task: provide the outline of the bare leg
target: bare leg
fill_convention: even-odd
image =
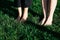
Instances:
[[[47,7],[46,1],[48,0],[42,0],[42,5],[43,9],[44,17],[42,21],[41,25],[43,25],[46,19]]]
[[[57,4],[57,0],[42,0],[43,11],[44,13],[44,17],[42,21],[41,25],[51,25],[52,23],[53,18],[53,14],[55,10]]]
[[[23,16],[21,21],[26,21],[28,16],[28,7],[27,7],[25,8],[24,9]]]
[[[47,3],[50,4],[50,11],[48,17],[47,19],[46,17],[47,20],[45,24],[43,25],[52,25],[53,17],[54,12],[57,4],[57,0],[51,0],[51,3]]]
[[[19,14],[17,20],[21,20],[20,19],[22,15],[22,8],[20,6],[18,9]]]
[[[22,8],[20,6],[18,9],[19,15],[17,16],[21,17],[22,15]]]

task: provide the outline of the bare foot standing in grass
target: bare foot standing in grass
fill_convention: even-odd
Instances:
[[[28,17],[28,9],[32,2],[32,0],[18,0],[18,10],[19,14],[17,19],[20,21],[26,21]]]
[[[44,17],[42,21],[41,25],[52,25],[53,17],[54,12],[57,4],[57,0],[42,0],[42,5],[43,9]]]

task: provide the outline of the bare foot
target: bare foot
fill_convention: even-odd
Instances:
[[[19,21],[24,22],[26,21],[28,17],[28,13],[25,13],[21,19],[21,20]]]
[[[47,18],[43,18],[42,22],[41,20],[41,25],[43,25],[46,19]]]
[[[19,21],[21,20],[21,17],[19,15],[16,20]]]
[[[25,13],[22,18],[25,20],[27,20],[28,17],[28,13]]]
[[[45,27],[47,25],[52,25],[52,18],[48,18],[45,24],[44,23]]]

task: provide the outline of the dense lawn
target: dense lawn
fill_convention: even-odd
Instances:
[[[11,1],[7,0],[1,0],[0,3],[0,40],[60,40],[60,0],[58,0],[58,4],[54,14],[53,25],[44,27],[45,26],[39,26],[37,23],[40,21],[38,20],[43,18],[43,13],[42,9],[41,0],[33,0],[33,2],[30,8],[29,9],[29,14],[28,21],[25,23],[20,23],[15,20],[17,16],[17,7],[12,6],[14,5],[14,0],[9,0]]]

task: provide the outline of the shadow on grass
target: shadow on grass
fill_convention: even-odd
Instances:
[[[39,25],[34,23],[30,21],[27,21],[26,24],[32,24],[33,25],[41,31],[46,32],[49,34],[50,34],[59,39],[60,39],[60,33],[58,32],[53,31],[48,29],[44,26]]]
[[[18,12],[15,8],[14,6],[14,2],[13,2],[6,0],[0,0],[0,11],[1,9],[4,13],[5,14],[9,15],[11,17],[15,17],[16,18],[18,14]],[[52,31],[53,30],[50,30],[43,26],[38,25],[32,22],[28,21],[27,23],[30,24],[34,24],[32,25],[37,26],[35,27],[42,31],[47,32],[50,34],[51,34],[56,37],[59,38],[60,38],[60,33]],[[36,15],[40,17],[41,17],[40,20],[44,17],[40,15],[35,12],[31,9],[29,9],[29,11],[33,16],[37,16]],[[16,14],[17,14],[17,15],[16,16]]]
[[[39,13],[34,12],[32,9],[29,9],[29,12],[34,16],[39,16],[39,23],[43,18],[44,16],[39,14]]]
[[[4,13],[5,14],[10,15],[8,16],[16,18],[18,15],[18,10],[14,8],[17,8],[17,2],[16,4],[17,0],[13,0],[15,1],[13,2],[6,0],[1,0],[0,3],[0,11],[1,9]],[[34,16],[38,15],[38,16],[42,17],[39,19],[41,20],[43,16],[40,15],[35,12],[31,9],[29,9],[29,12]]]
[[[18,14],[17,14],[19,12],[14,8],[14,2],[8,1],[8,0],[2,0],[0,1],[0,10],[2,10],[4,14],[6,14],[9,15],[10,17],[15,17],[16,18]],[[17,14],[17,15],[16,15]]]

